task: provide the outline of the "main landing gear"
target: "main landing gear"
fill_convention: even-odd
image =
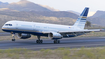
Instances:
[[[37,36],[38,40],[36,40],[36,43],[41,44],[43,43],[43,40],[40,40],[40,36]],[[56,39],[55,41],[54,39],[54,44],[59,44],[60,42],[60,40]]]
[[[54,44],[59,44],[60,42],[60,40],[56,39],[55,41],[54,39]]]
[[[36,40],[36,43],[41,44],[43,43],[43,40],[40,40],[40,36],[37,36],[38,40]]]
[[[12,41],[15,41],[15,33],[11,33],[13,38]]]

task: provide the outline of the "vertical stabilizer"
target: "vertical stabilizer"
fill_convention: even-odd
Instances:
[[[87,17],[89,9],[90,8],[86,7],[79,17],[74,25],[74,27],[77,27],[81,29],[84,29]]]

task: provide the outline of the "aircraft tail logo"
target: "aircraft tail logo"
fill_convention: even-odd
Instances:
[[[76,22],[73,26],[75,27],[79,27],[80,29],[84,29],[87,17],[89,9],[87,6],[78,18]]]

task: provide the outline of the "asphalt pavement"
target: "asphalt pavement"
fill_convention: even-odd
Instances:
[[[9,40],[4,41],[0,41],[0,49],[7,49],[11,48],[9,49],[16,48],[23,48],[35,50],[46,49],[50,49],[63,48],[61,47],[66,48],[74,48],[89,47],[100,47],[105,46],[105,37],[93,37],[89,38],[89,37],[80,38],[76,37],[77,38],[67,38],[66,40],[66,38],[59,40],[62,42],[59,44],[55,44],[54,45],[53,40],[48,39],[44,39],[43,42],[43,44],[37,44],[35,39],[25,40],[24,40],[19,39],[21,40],[15,40],[17,41],[13,42]]]

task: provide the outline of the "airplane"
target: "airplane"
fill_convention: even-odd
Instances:
[[[36,39],[36,43],[40,44],[43,43],[43,40],[40,39],[41,36],[49,37],[50,39],[54,40],[55,45],[56,44],[60,43],[60,39],[65,38],[75,37],[78,36],[82,35],[86,33],[89,33],[93,31],[100,31],[100,29],[84,29],[88,13],[89,9],[90,8],[86,7],[85,8],[78,18],[77,20],[73,26],[61,25],[54,24],[40,23],[34,22],[22,21],[18,21],[14,20],[6,22],[2,27],[2,29],[3,31],[11,33],[13,38],[12,41],[15,41],[15,33],[19,34],[17,36],[21,39],[27,39],[31,37],[31,35],[36,35],[38,39],[37,41]]]

